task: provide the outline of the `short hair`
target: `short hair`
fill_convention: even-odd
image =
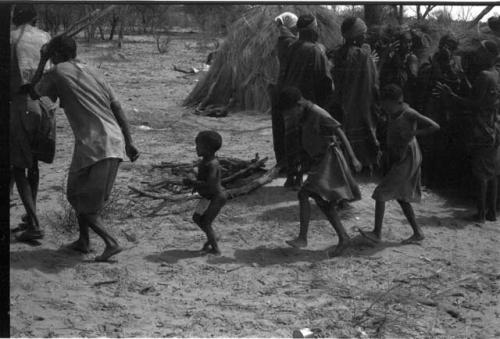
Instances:
[[[16,4],[14,8],[12,20],[13,24],[16,26],[31,22],[36,19],[37,15],[35,8],[33,4]]]
[[[298,29],[306,28],[307,27],[313,22],[316,20],[314,16],[311,14],[302,14],[304,15],[300,15],[297,21],[297,23],[296,25]]]
[[[298,88],[294,87],[285,87],[280,93],[278,98],[277,105],[277,109],[280,110],[286,110],[291,108],[295,106],[299,102],[302,97],[302,93],[301,92]]]
[[[380,95],[380,100],[383,101],[387,100],[392,101],[397,101],[403,98],[403,92],[401,88],[398,85],[394,84],[388,84],[382,88]]]
[[[206,130],[198,133],[196,137],[195,141],[198,142],[202,143],[208,146],[214,153],[220,149],[222,145],[222,139],[221,135],[217,132],[212,130]]]
[[[76,58],[77,52],[77,45],[75,40],[71,37],[60,35],[62,36],[57,36],[50,41],[49,46],[49,52],[51,57],[55,51],[62,56],[65,61]]]

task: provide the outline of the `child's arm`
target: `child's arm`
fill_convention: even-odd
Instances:
[[[194,180],[189,178],[185,178],[182,182],[193,187],[198,192],[201,190],[207,191],[210,193],[214,193],[217,189],[219,183],[217,174],[218,170],[218,165],[212,161],[206,164],[208,172],[207,179],[206,181]]]
[[[354,152],[350,143],[342,129],[341,130],[340,126],[335,129],[335,132],[340,139],[350,157],[352,164],[356,172],[358,172],[362,169],[362,165],[359,161],[354,153]]]
[[[429,127],[418,129],[414,132],[414,136],[416,136],[425,135],[436,131],[440,129],[440,126],[436,122],[429,118],[415,111],[411,111],[412,117],[414,119],[417,121],[417,124],[421,123],[426,125]]]

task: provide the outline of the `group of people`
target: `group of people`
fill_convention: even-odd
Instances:
[[[351,171],[382,169],[385,175],[373,193],[375,201],[375,225],[373,231],[359,230],[362,235],[373,242],[380,242],[385,205],[388,200],[397,200],[413,230],[413,235],[404,243],[418,243],[425,238],[416,221],[411,204],[421,200],[421,161],[438,161],[440,156],[433,148],[441,121],[451,124],[455,107],[464,106],[472,112],[472,134],[471,141],[472,169],[478,181],[478,212],[474,217],[479,221],[496,220],[497,175],[500,167],[497,159],[500,137],[498,117],[498,73],[494,65],[499,52],[495,43],[485,40],[476,50],[476,73],[467,79],[453,55],[458,43],[452,36],[442,37],[438,53],[431,59],[430,85],[425,88],[432,100],[423,105],[415,88],[418,84],[418,61],[411,49],[411,35],[403,30],[399,38],[378,55],[366,43],[367,26],[359,17],[346,18],[340,28],[345,43],[330,54],[318,41],[318,25],[314,16],[308,14],[298,17],[288,11],[275,19],[281,32],[276,46],[280,64],[278,82],[271,85],[273,142],[278,168],[286,174],[285,186],[298,189],[300,213],[300,231],[297,237],[286,242],[292,247],[306,247],[310,213],[309,198],[313,199],[337,232],[339,243],[329,254],[339,256],[351,243],[337,211],[342,203],[361,199],[361,192]],[[104,252],[95,259],[103,262],[122,250],[116,239],[107,232],[99,215],[112,189],[120,163],[126,156],[133,162],[140,156],[133,142],[125,115],[113,90],[100,74],[77,58],[77,46],[74,39],[63,35],[52,38],[35,26],[36,14],[32,5],[19,4],[15,6],[11,39],[12,44],[11,111],[11,162],[13,175],[26,211],[18,240],[31,241],[44,238],[36,213],[36,198],[38,187],[38,160],[34,147],[39,143],[37,131],[43,116],[44,102],[54,103],[58,100],[65,112],[75,137],[75,146],[67,182],[67,198],[78,215],[79,237],[69,248],[84,253],[90,252],[89,229],[95,231],[105,242]],[[201,249],[203,253],[220,254],[217,236],[212,223],[228,199],[221,182],[221,169],[215,153],[222,147],[222,137],[216,131],[201,131],[195,139],[197,155],[202,157],[196,177],[184,178],[184,184],[193,187],[202,197],[192,218],[208,238]],[[40,79],[33,79],[37,66],[49,61],[53,64]],[[422,156],[417,138],[430,147]],[[469,91],[464,93],[462,80],[472,79]]]
[[[500,152],[499,85],[498,72],[495,66],[498,56],[498,48],[495,42],[488,40],[482,41],[474,51],[473,64],[464,72],[456,53],[459,42],[451,33],[440,38],[439,48],[427,64],[418,60],[412,46],[414,38],[409,27],[402,27],[395,39],[377,53],[366,43],[368,28],[361,18],[347,17],[340,26],[344,44],[328,53],[318,41],[318,27],[314,16],[308,14],[299,16],[286,12],[275,18],[280,31],[276,49],[280,65],[277,83],[271,86],[272,116],[274,149],[278,166],[286,175],[285,186],[299,189],[300,215],[300,232],[298,237],[287,243],[294,247],[306,247],[309,216],[309,197],[313,198],[337,232],[339,244],[331,254],[338,255],[348,245],[349,239],[335,210],[342,202],[360,200],[360,194],[343,154],[347,154],[354,171],[380,169],[384,176],[372,195],[375,200],[375,225],[372,231],[359,230],[362,235],[373,242],[380,242],[385,201],[397,200],[415,233],[404,243],[418,243],[425,237],[416,222],[411,203],[421,200],[421,177],[422,161],[426,184],[432,186],[439,174],[451,177],[469,164],[475,180],[478,212],[470,218],[479,222],[496,221],[498,177],[500,173]],[[452,158],[446,146],[457,146],[457,136],[464,147],[460,155],[467,154],[467,158]],[[461,125],[464,121],[461,115],[467,115],[469,124]],[[425,145],[422,153],[417,139]],[[302,183],[303,174],[307,174],[307,181]]]

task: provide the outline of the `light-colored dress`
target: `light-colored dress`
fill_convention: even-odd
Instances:
[[[389,164],[389,169],[387,173],[374,191],[372,198],[378,201],[400,200],[407,202],[419,202],[421,199],[421,171],[422,155],[417,141],[413,133],[417,127],[417,121],[412,117],[410,111],[413,109],[406,105],[400,115],[395,118],[391,118],[388,125],[387,134],[387,152],[386,156]]]

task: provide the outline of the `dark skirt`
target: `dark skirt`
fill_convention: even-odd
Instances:
[[[307,179],[303,184],[302,189],[316,194],[326,201],[335,202],[343,200],[350,201],[361,200],[361,194],[358,186],[352,175],[351,171],[341,151],[337,145],[330,145],[321,162],[312,165],[308,173]]]

